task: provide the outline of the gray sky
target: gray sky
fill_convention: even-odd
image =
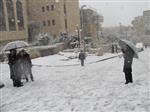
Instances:
[[[144,10],[146,10],[150,9],[150,0],[79,0],[80,2],[80,6],[84,5],[84,4],[95,9],[101,14],[105,17],[104,18],[103,26],[114,26],[119,25],[119,21],[120,22],[124,25],[130,25],[132,20],[134,19],[134,17],[142,15]]]

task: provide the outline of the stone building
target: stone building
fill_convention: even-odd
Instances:
[[[134,32],[139,39],[137,40],[141,40],[144,34],[144,27],[143,16],[137,16],[137,18],[136,16],[132,22]]]
[[[80,24],[79,5],[79,0],[0,0],[0,43],[1,45],[11,41],[18,40],[23,40],[27,41],[28,39],[28,28],[31,23],[37,24],[39,25],[34,25],[40,27],[38,31],[40,33],[47,33],[54,37],[58,36],[62,33],[67,33],[71,35],[77,34],[76,30],[77,28],[77,24]]]
[[[28,36],[27,19],[26,4],[26,0],[0,0],[0,46],[1,46],[8,42],[15,40],[22,40],[27,41]]]
[[[100,37],[99,32],[100,34],[101,28],[102,30],[101,22],[103,22],[103,16],[100,15],[95,11],[89,8],[85,8],[87,9],[82,9],[81,15],[83,28],[82,29],[82,38],[92,38],[90,39],[94,42],[98,42],[97,41]]]
[[[150,10],[146,10],[148,11],[143,11],[143,15],[141,16],[135,17],[133,21],[132,22],[134,33],[136,36],[137,43],[138,42],[144,42],[145,45],[150,45]]]
[[[40,24],[40,33],[47,33],[54,37],[56,37],[60,35],[62,33],[68,33],[69,35],[77,33],[76,32],[76,25],[80,23],[79,7],[79,0],[27,0],[28,14],[28,18],[29,24],[33,22],[36,22]]]
[[[143,12],[143,16],[144,30],[144,36],[145,42],[144,40],[145,45],[150,45],[150,10],[145,11]]]

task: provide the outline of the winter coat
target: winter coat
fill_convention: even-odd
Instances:
[[[0,88],[3,88],[5,86],[1,81],[0,84]]]
[[[128,46],[126,51],[122,50],[122,51],[124,55],[124,63],[123,72],[132,72],[132,65],[134,54],[133,50],[130,48]]]
[[[85,58],[85,53],[84,52],[80,52],[79,54],[79,58],[80,60],[84,60]]]
[[[25,53],[23,56],[24,63],[28,66],[27,67],[31,68],[32,66],[32,64],[29,54]]]
[[[15,74],[15,64],[17,60],[17,57],[18,56],[9,54],[8,57],[8,62],[10,70],[10,78],[13,79]]]
[[[13,65],[15,63],[16,59],[16,55],[13,55],[9,54],[8,57],[8,63],[9,65]]]
[[[18,58],[17,64],[21,66],[18,66],[17,71],[18,74],[20,74],[21,78],[25,78],[25,75],[27,75],[31,74],[31,70],[32,64],[31,60],[29,56],[30,55],[26,53],[26,55],[25,53],[22,57],[19,53],[18,55],[17,59]]]

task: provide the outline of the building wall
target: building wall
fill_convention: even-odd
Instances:
[[[1,30],[0,33],[0,44],[2,45],[7,43],[8,42],[16,40],[23,40],[27,41],[28,37],[27,23],[28,23],[27,19],[26,4],[26,0],[20,0],[21,4],[22,2],[23,17],[24,25],[24,29],[20,30],[18,26],[19,20],[17,18],[17,13],[16,6],[17,0],[12,0],[13,4],[14,12],[13,11],[14,15],[15,19],[14,17],[15,25],[16,29],[12,31],[11,29],[10,31],[8,20],[8,13],[7,9],[6,0],[2,0],[3,2],[4,13],[6,24],[6,30]]]
[[[82,13],[80,13],[84,15],[83,16],[81,15],[83,18],[83,24],[82,22],[83,26],[82,37],[91,37],[93,42],[95,43],[95,41],[96,43],[99,37],[98,36],[98,32],[99,32],[101,28],[101,24],[99,23],[103,22],[99,20],[101,19],[97,17],[103,17],[98,14],[98,13],[91,9],[82,9]]]
[[[143,16],[138,16],[137,18],[136,16],[132,22],[133,27],[136,35],[140,38],[143,37],[144,33],[144,27]],[[140,40],[140,39],[139,38],[139,40]]]
[[[56,12],[60,9],[56,8],[59,7],[59,4],[56,4],[54,1],[54,0],[29,0],[27,1],[28,9],[28,19],[29,23],[32,22],[39,22],[40,24],[40,32],[43,33],[48,33],[54,36],[55,35],[60,31],[56,30],[54,29],[57,29],[62,26],[61,25],[59,22],[59,18],[60,19]],[[52,20],[55,20],[55,22],[57,24],[53,25],[52,24]],[[52,12],[51,8],[52,4],[54,6],[54,10]],[[44,20],[46,25],[44,26],[43,24]],[[50,21],[50,26],[48,25],[48,21]],[[44,11],[45,10],[43,13],[42,8],[43,7],[44,7]],[[49,11],[48,12],[47,7],[49,7]]]
[[[68,30],[67,29],[68,33],[72,34],[76,33],[77,26],[81,25],[80,24],[80,15],[79,4],[79,0],[66,0],[66,6],[67,12],[66,10],[67,14],[67,18]]]
[[[150,45],[150,10],[146,10],[148,11],[144,11],[143,14],[144,30],[145,44],[148,45]]]
[[[144,28],[144,34],[146,35],[150,35],[150,10],[145,11],[143,12],[143,16]]]
[[[68,34],[74,33],[75,31],[75,25],[78,24],[79,24],[79,4],[78,0],[72,0],[74,1],[66,0],[28,0],[27,5],[28,3],[28,10],[29,22],[35,21],[40,23],[40,32],[43,33],[48,33],[53,36],[55,37],[60,35],[61,32],[68,32]],[[65,26],[65,18],[67,21],[67,29]],[[54,10],[51,10],[51,6],[53,5],[54,6]],[[64,5],[66,9],[66,15],[64,12]],[[49,27],[48,25],[48,21],[50,21],[51,25]],[[52,24],[53,19],[55,21],[55,25]],[[44,27],[43,23],[45,20],[46,25]],[[42,10],[43,6],[45,11],[43,12]],[[48,12],[47,7],[49,7],[50,8]]]
[[[148,11],[143,11],[143,15],[141,16],[135,17],[133,21],[132,22],[133,27],[135,32],[134,33],[136,34],[137,38],[136,37],[137,43],[139,41],[140,42],[144,42],[146,46],[147,44],[150,45],[150,10],[146,10]]]

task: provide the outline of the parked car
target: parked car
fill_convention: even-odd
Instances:
[[[136,43],[136,47],[138,52],[140,52],[144,50],[144,46],[143,43]]]

